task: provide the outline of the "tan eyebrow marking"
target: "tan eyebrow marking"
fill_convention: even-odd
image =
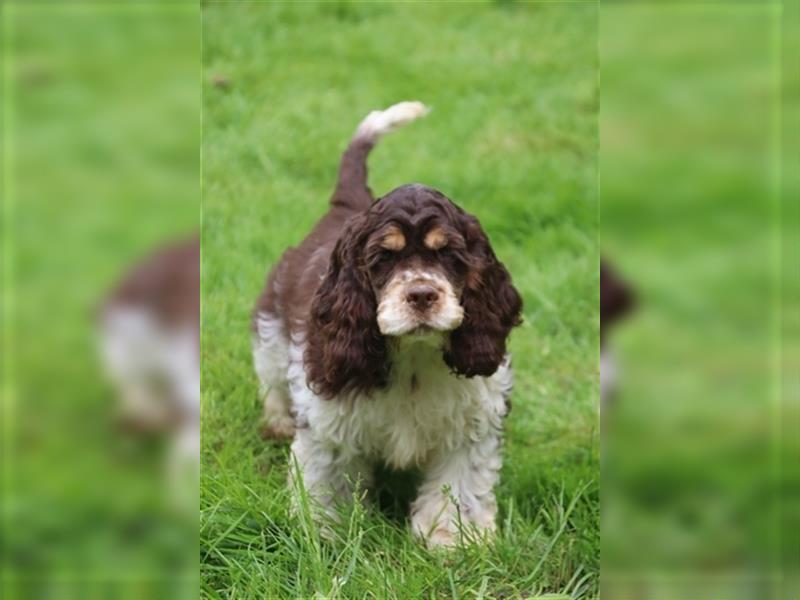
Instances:
[[[384,235],[381,242],[381,247],[388,250],[395,251],[399,251],[403,249],[407,243],[404,235],[400,229],[394,226],[390,226]]]
[[[448,241],[445,231],[440,226],[436,226],[427,233],[424,239],[425,246],[432,250],[438,250],[447,245]]]

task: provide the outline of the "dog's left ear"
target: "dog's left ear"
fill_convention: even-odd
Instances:
[[[447,364],[454,372],[468,377],[492,375],[503,361],[506,351],[506,340],[512,328],[521,323],[522,299],[512,284],[510,275],[503,264],[496,257],[487,237],[476,218],[465,214],[463,228],[469,257],[471,262],[462,296],[462,305],[464,309],[464,319],[460,327],[451,333],[449,346],[444,357]]]

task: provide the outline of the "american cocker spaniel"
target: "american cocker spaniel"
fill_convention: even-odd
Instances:
[[[349,500],[356,480],[369,486],[374,465],[380,462],[395,469],[419,468],[423,479],[411,509],[411,529],[433,547],[457,544],[461,532],[471,531],[482,537],[494,531],[496,512],[494,490],[501,465],[501,436],[512,387],[512,372],[505,342],[511,330],[520,323],[522,302],[505,267],[497,258],[477,218],[462,210],[438,190],[419,184],[403,185],[375,201],[367,184],[367,155],[382,136],[428,112],[420,102],[403,102],[369,114],[358,127],[341,160],[338,180],[328,211],[298,247],[288,249],[271,272],[254,312],[254,363],[262,390],[268,434],[293,438],[291,449],[306,489],[317,505],[329,512],[338,500]]]

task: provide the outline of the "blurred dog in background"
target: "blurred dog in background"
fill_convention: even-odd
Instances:
[[[126,427],[142,433],[162,433],[171,437],[166,469],[171,482],[185,481],[182,474],[189,470],[199,470],[200,430],[200,366],[199,351],[200,329],[200,244],[199,235],[189,239],[165,245],[126,272],[102,304],[98,316],[101,355],[108,374],[120,397],[120,421]]]

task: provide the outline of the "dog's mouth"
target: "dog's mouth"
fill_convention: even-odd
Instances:
[[[431,318],[409,320],[403,323],[386,323],[379,317],[379,328],[382,334],[392,337],[417,338],[435,336],[439,337],[452,331],[460,324],[461,320],[446,322],[437,322],[437,318]]]

